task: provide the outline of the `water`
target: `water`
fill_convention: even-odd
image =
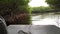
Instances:
[[[39,15],[31,16],[33,18],[31,18],[33,26],[34,25],[55,25],[59,27],[60,27],[60,14],[48,13],[46,14]]]
[[[23,30],[24,32],[28,33],[28,34],[31,33],[31,34],[60,34],[60,28],[58,28],[59,27],[59,24],[58,23],[60,23],[60,14],[42,14],[42,15],[35,15],[35,16],[31,16],[31,20],[32,20],[32,25],[10,25],[10,26],[8,26],[8,32],[9,34],[20,34],[21,32],[18,31]],[[22,34],[24,34],[23,32]],[[55,25],[57,25],[55,26]],[[56,27],[57,26],[57,27]],[[18,32],[19,32],[19,33]]]

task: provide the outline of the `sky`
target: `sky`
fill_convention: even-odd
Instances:
[[[29,4],[29,6],[34,7],[44,6],[48,6],[48,4],[44,1],[46,0],[31,0]]]

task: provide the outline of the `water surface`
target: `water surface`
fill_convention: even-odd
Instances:
[[[59,27],[60,19],[60,14],[48,13],[49,14],[45,14],[39,15],[31,16],[32,24],[35,25],[55,25]]]

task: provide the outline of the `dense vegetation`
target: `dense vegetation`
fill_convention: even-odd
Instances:
[[[30,18],[31,10],[28,4],[30,1],[31,0],[0,0],[0,15],[3,16],[3,17],[5,20],[7,24],[7,25],[14,24],[31,24]],[[49,6],[51,7],[46,7],[42,6],[38,7],[33,7],[32,9],[32,13],[41,13],[49,11],[47,10],[56,9],[60,9],[60,0],[46,0],[47,4],[51,5]]]
[[[47,4],[49,4],[52,8],[56,9],[60,9],[60,0],[46,0]]]
[[[39,6],[41,7],[33,7],[32,10],[33,8],[32,13],[40,13],[51,12],[59,12],[60,10],[60,0],[46,0],[47,4],[49,4],[49,7]]]
[[[42,6],[38,7],[33,7],[32,9],[32,13],[41,13],[46,12],[52,9],[50,8],[52,7],[47,7]]]
[[[6,21],[7,25],[14,24],[30,24],[30,15],[29,17],[30,11],[31,11],[29,6],[28,5],[28,4],[30,0],[0,0],[0,15],[3,16]]]

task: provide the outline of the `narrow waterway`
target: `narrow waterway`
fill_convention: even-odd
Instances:
[[[46,14],[39,15],[31,16],[32,24],[35,25],[55,25],[59,27],[60,27],[59,25],[60,21],[60,14],[48,13]]]
[[[32,25],[10,25],[10,26],[8,26],[8,32],[9,34],[24,34],[23,32],[20,31],[23,31],[29,34],[60,34],[60,28],[57,27],[60,27],[59,24],[60,23],[60,14],[42,14],[42,15],[39,14],[39,15],[34,15],[34,16],[31,16],[31,20],[32,20]],[[55,26],[55,25],[57,25]],[[56,27],[56,26],[58,26]]]

